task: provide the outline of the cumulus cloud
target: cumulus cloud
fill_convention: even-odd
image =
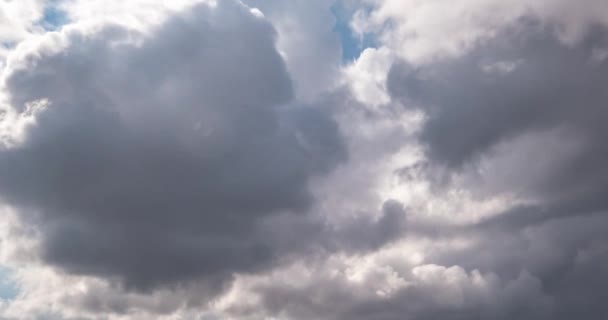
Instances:
[[[608,116],[604,86],[608,79],[608,8],[605,1],[476,1],[361,0],[284,2],[267,0],[219,1],[83,1],[22,2],[30,11],[5,1],[0,13],[12,12],[10,21],[0,24],[0,38],[14,37],[0,56],[3,62],[0,95],[0,263],[10,266],[17,296],[0,302],[0,318],[11,319],[345,319],[489,319],[493,320],[604,319],[607,281],[608,176],[605,120]],[[352,61],[341,61],[341,44],[332,9],[349,8],[339,19],[349,19],[350,30],[371,45]],[[37,25],[51,3],[66,16],[65,25],[53,32]]]
[[[390,250],[384,250],[371,256],[331,260],[323,264],[309,266],[297,265],[265,277],[239,279],[233,293],[220,303],[229,313],[246,316],[254,314],[256,318],[264,318],[269,315],[280,314],[290,319],[432,319],[468,319],[472,318],[495,319],[509,319],[515,316],[537,319],[546,318],[550,313],[553,301],[543,294],[539,281],[527,273],[522,273],[510,281],[504,281],[494,274],[473,270],[469,273],[459,266],[447,267],[431,264],[420,264],[415,255],[409,262],[396,252],[406,248],[399,246]],[[267,309],[259,309],[259,305],[264,305]]]
[[[0,2],[0,70],[4,67],[6,57],[12,48],[21,41],[29,36],[33,33],[40,32],[43,27],[38,24],[44,15],[44,0],[36,0],[16,1],[4,0]]]
[[[605,59],[595,60],[593,52],[604,45],[605,32],[601,30],[592,33],[578,46],[568,46],[543,28],[532,28],[512,33],[508,31],[499,40],[487,42],[462,58],[436,63],[428,67],[416,67],[404,63],[395,65],[389,76],[389,89],[392,95],[406,105],[422,109],[428,117],[420,133],[430,161],[457,171],[464,171],[466,183],[479,185],[472,187],[484,193],[511,193],[531,201],[537,201],[561,207],[553,211],[570,211],[574,214],[606,209],[603,195],[606,185],[606,174],[602,164],[607,160],[602,140],[606,133],[601,119],[606,118],[605,91],[601,84],[607,76]],[[546,149],[542,152],[534,151],[541,145]]]
[[[528,270],[537,276],[546,293],[558,301],[553,318],[566,318],[575,315],[596,319],[606,312],[593,293],[606,291],[601,281],[594,283],[583,275],[582,268],[603,264],[604,254],[593,249],[597,243],[604,243],[588,224],[604,225],[606,218],[606,176],[603,164],[607,159],[603,140],[607,133],[601,123],[606,116],[604,83],[606,60],[596,54],[605,46],[605,27],[597,26],[577,35],[576,41],[562,35],[560,28],[533,15],[527,18],[512,22],[494,30],[491,38],[480,40],[454,57],[437,59],[433,62],[421,64],[404,59],[394,64],[388,76],[389,93],[403,106],[420,110],[427,116],[418,135],[429,165],[422,171],[438,189],[458,188],[468,190],[481,200],[503,196],[513,199],[510,204],[465,229],[479,242],[464,251],[454,250],[436,256],[438,263],[449,265],[455,264],[469,268],[481,268],[512,276],[523,270]],[[595,253],[585,255],[585,267],[580,266],[580,254],[589,250]],[[595,276],[603,279],[607,274],[594,269]],[[574,290],[583,301],[573,298]],[[593,286],[594,290],[582,289]]]
[[[309,180],[328,171],[346,156],[336,126],[320,109],[288,105],[294,93],[283,61],[275,48],[275,31],[267,22],[238,3],[224,2],[214,6],[200,5],[169,19],[150,36],[141,35],[122,26],[104,25],[91,36],[75,27],[43,38],[35,49],[11,61],[4,81],[13,112],[24,112],[26,104],[44,100],[34,125],[27,129],[22,143],[4,148],[0,153],[1,197],[10,204],[32,213],[25,215],[43,229],[43,259],[70,272],[116,277],[139,289],[196,276],[225,277],[236,271],[251,271],[271,261],[276,252],[256,230],[256,225],[270,215],[286,211],[296,214],[310,206]]]

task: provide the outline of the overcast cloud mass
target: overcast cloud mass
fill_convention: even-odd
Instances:
[[[555,320],[605,320],[608,313],[608,104],[608,2],[601,0],[448,0],[180,0],[168,2],[149,0],[0,0],[0,320],[135,320],[144,319],[225,320]]]

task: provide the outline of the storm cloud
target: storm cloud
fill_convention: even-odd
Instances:
[[[468,269],[492,270],[504,278],[512,278],[525,269],[538,278],[544,293],[556,303],[549,314],[551,319],[567,319],[573,317],[600,319],[607,311],[601,302],[606,288],[603,281],[608,275],[599,266],[605,264],[605,253],[596,247],[605,245],[607,240],[601,231],[608,221],[606,195],[608,191],[608,174],[605,167],[608,155],[604,139],[608,135],[604,123],[607,116],[605,84],[608,76],[607,64],[604,56],[598,55],[605,47],[608,33],[601,27],[593,28],[574,44],[563,43],[553,29],[529,17],[502,29],[496,37],[478,44],[458,58],[442,59],[427,65],[415,65],[400,61],[393,66],[388,77],[389,93],[406,107],[422,110],[427,117],[419,133],[419,138],[428,157],[428,166],[423,169],[432,178],[434,170],[442,173],[431,181],[439,188],[465,188],[481,199],[507,195],[519,203],[493,216],[483,219],[469,227],[444,230],[443,234],[464,232],[478,239],[479,243],[463,251],[443,252],[430,259],[441,265],[458,265]],[[543,319],[540,315],[519,314],[518,319]]]
[[[303,214],[313,200],[307,184],[312,177],[325,174],[346,157],[335,122],[318,108],[290,105],[293,94],[290,77],[275,46],[276,34],[271,25],[242,5],[231,1],[224,1],[215,7],[203,4],[170,18],[147,36],[117,25],[104,26],[92,36],[74,28],[41,40],[50,48],[27,54],[5,78],[10,104],[21,113],[29,103],[44,101],[33,126],[27,128],[22,143],[0,150],[0,194],[5,201],[31,213],[28,217],[40,224],[45,239],[43,253],[45,260],[70,272],[117,277],[128,285],[143,288],[193,277],[227,277],[236,271],[252,271],[273,261],[276,247],[255,229],[263,219],[281,212]]]

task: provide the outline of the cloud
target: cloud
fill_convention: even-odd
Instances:
[[[607,312],[602,303],[606,274],[599,266],[605,264],[605,238],[602,234],[606,221],[606,177],[602,164],[606,161],[602,138],[607,134],[600,123],[606,116],[603,104],[606,99],[600,84],[605,82],[605,32],[602,26],[590,27],[601,15],[590,12],[591,4],[580,10],[584,17],[577,21],[573,15],[558,16],[563,6],[559,3],[545,11],[533,13],[525,10],[504,21],[495,21],[490,14],[476,17],[491,24],[473,24],[471,41],[453,46],[454,51],[446,55],[443,48],[426,48],[423,61],[402,54],[388,73],[387,87],[393,103],[424,114],[424,122],[416,133],[427,158],[417,163],[408,163],[393,173],[402,180],[390,194],[401,195],[408,212],[406,226],[401,229],[401,241],[392,241],[363,256],[335,256],[331,259],[283,269],[259,278],[240,279],[235,286],[227,310],[244,318],[280,315],[288,319],[438,319],[511,319],[566,319],[580,316],[598,320]],[[391,38],[381,50],[398,50],[394,46],[408,42],[401,38]],[[378,113],[379,105],[360,99],[369,104],[370,122]],[[390,105],[380,106],[380,110],[402,122]],[[454,13],[454,25],[460,25],[466,14]],[[364,276],[354,276],[367,262],[371,265]],[[482,293],[474,294],[480,283],[490,283]],[[421,41],[434,42],[423,33],[417,33]],[[464,12],[477,12],[475,7],[463,5]],[[447,15],[457,10],[447,6],[442,8]],[[465,279],[475,284],[469,292]],[[389,255],[390,247],[401,254]],[[397,15],[409,11],[389,10]],[[416,50],[416,43],[406,48]],[[463,285],[452,291],[457,282]],[[371,68],[381,73],[380,66]]]
[[[538,280],[524,272],[509,281],[504,281],[494,274],[474,270],[469,272],[457,266],[447,267],[431,264],[422,264],[413,267],[393,262],[400,261],[398,251],[403,255],[404,248],[398,246],[392,254],[396,260],[389,262],[379,254],[348,259],[333,259],[321,264],[299,264],[264,277],[251,277],[239,279],[230,298],[221,302],[229,314],[246,316],[253,315],[256,319],[278,314],[290,319],[458,319],[482,318],[487,319],[508,319],[518,316],[528,319],[548,319],[553,305],[551,298],[544,295]],[[266,309],[259,309],[260,304]]]
[[[313,177],[325,174],[346,157],[336,124],[319,108],[289,105],[294,93],[283,61],[275,48],[275,32],[271,25],[240,4],[227,1],[213,6],[202,4],[169,19],[148,36],[118,25],[103,25],[91,35],[76,27],[43,37],[39,46],[18,60],[12,60],[5,81],[10,103],[16,113],[24,112],[24,106],[34,101],[45,101],[33,124],[26,130],[22,143],[0,150],[0,194],[2,199],[21,210],[25,219],[36,223],[43,234],[43,260],[71,273],[117,278],[130,287],[145,289],[198,277],[216,279],[219,284],[235,272],[251,272],[271,263],[277,254],[275,245],[257,228],[264,219],[279,213],[303,214],[313,201],[307,185]]]
[[[0,3],[0,70],[4,67],[6,57],[14,46],[34,33],[41,32],[42,27],[36,24],[44,17],[44,0],[30,0],[18,1],[2,0]]]
[[[402,63],[394,66],[389,76],[389,90],[394,98],[399,99],[403,104],[420,108],[427,114],[428,118],[420,134],[421,141],[426,145],[430,161],[456,169],[462,169],[472,163],[476,168],[479,161],[485,166],[482,175],[486,186],[503,181],[501,188],[494,185],[494,192],[516,191],[533,199],[556,201],[562,203],[580,199],[590,206],[606,187],[606,174],[601,164],[607,159],[602,139],[607,134],[600,122],[607,114],[603,105],[606,98],[602,85],[608,75],[605,60],[594,59],[594,51],[604,46],[605,31],[598,30],[590,34],[580,46],[567,46],[545,29],[530,28],[525,33],[508,31],[496,41],[488,41],[461,58],[436,63],[428,67],[416,67]],[[501,171],[514,172],[522,170],[527,173],[505,185]],[[547,153],[533,151],[541,143],[559,158],[547,158]],[[510,67],[506,69],[487,68],[488,64]],[[529,169],[534,162],[543,163],[534,170]],[[525,155],[528,159],[516,159],[513,155]]]
[[[608,8],[605,2],[600,0],[588,0],[580,4],[565,0],[546,0],[536,1],[518,0],[507,3],[499,0],[484,1],[476,0],[464,0],[449,5],[437,0],[426,1],[408,0],[363,0],[352,24],[354,30],[362,34],[371,32],[377,34],[381,45],[389,48],[402,58],[412,63],[432,63],[435,59],[443,57],[457,57],[476,47],[478,42],[495,38],[500,30],[507,25],[516,24],[530,17],[534,17],[542,23],[550,26],[558,35],[561,40],[573,44],[577,42],[591,29],[597,26],[606,26]]]
[[[295,93],[298,99],[305,101],[313,101],[321,94],[331,91],[337,84],[337,80],[341,58],[341,47],[338,33],[334,31],[335,18],[331,11],[333,1],[317,0],[296,0],[288,2],[269,0],[247,0],[243,2],[252,7],[259,8],[275,27],[279,35],[277,45],[280,52],[284,55],[288,69],[292,75],[294,81]]]
[[[346,0],[338,4],[325,1],[177,1],[165,4],[150,0],[56,2],[69,20],[57,31],[27,29],[6,52],[0,92],[0,263],[8,266],[18,292],[12,300],[0,303],[1,319],[228,319],[232,320],[367,319],[485,319],[496,320],[601,319],[605,318],[608,209],[605,136],[608,26],[606,1],[488,1]],[[339,36],[331,10],[337,5],[349,10],[352,31],[374,43],[351,62],[341,61]]]
[[[439,233],[447,237],[452,232],[469,235],[473,242],[467,249],[444,251],[427,258],[434,263],[492,270],[502,277],[512,277],[523,270],[531,272],[542,285],[543,292],[556,300],[554,318],[559,319],[577,316],[599,319],[605,310],[594,292],[605,292],[605,272],[594,268],[604,263],[605,254],[596,248],[599,243],[606,244],[606,239],[594,230],[604,228],[608,208],[605,199],[608,177],[603,165],[608,159],[603,137],[608,134],[601,123],[607,116],[605,105],[606,96],[601,84],[606,82],[606,60],[596,54],[605,47],[606,32],[603,27],[592,28],[579,35],[576,43],[568,42],[550,25],[540,23],[533,16],[497,30],[492,38],[480,41],[455,57],[438,59],[428,65],[402,61],[395,63],[388,76],[388,86],[391,97],[406,107],[422,111],[427,119],[417,135],[425,149],[427,165],[423,170],[439,193],[453,188],[470,191],[480,200],[504,196],[513,199],[509,204],[463,229],[451,227]],[[519,316],[525,319],[537,319],[537,316]],[[595,282],[586,276],[594,273]]]

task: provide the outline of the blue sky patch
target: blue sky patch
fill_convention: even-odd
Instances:
[[[67,16],[66,12],[59,8],[58,3],[61,1],[49,1],[44,10],[43,17],[39,23],[42,27],[48,30],[56,30],[69,22],[68,16]]]
[[[18,293],[18,289],[11,278],[12,272],[13,271],[8,268],[0,266],[0,300],[10,300],[16,297]]]
[[[354,33],[350,26],[350,22],[352,17],[353,12],[346,7],[341,1],[337,1],[332,7],[331,9],[336,19],[336,25],[335,23],[334,31],[338,33],[340,37],[342,48],[342,58],[344,62],[350,62],[358,58],[362,51],[370,47],[374,47],[375,45],[374,37],[371,35],[363,35],[363,37]]]

